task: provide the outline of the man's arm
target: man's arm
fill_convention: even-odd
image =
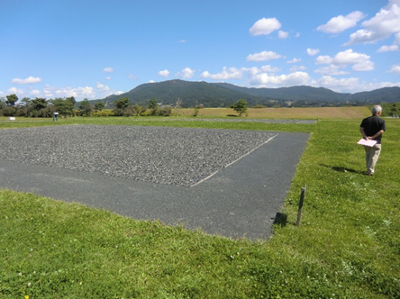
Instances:
[[[372,139],[376,139],[378,137],[383,134],[384,130],[381,130],[377,132],[377,133],[370,137],[366,137]]]
[[[377,138],[378,137],[383,134],[384,130],[383,129],[379,131],[375,134],[372,136],[367,136],[365,132],[363,127],[360,127],[360,132],[364,139],[369,140],[373,140]]]
[[[366,135],[363,127],[360,127],[360,132],[363,137],[363,138],[369,140],[367,139],[368,137]]]

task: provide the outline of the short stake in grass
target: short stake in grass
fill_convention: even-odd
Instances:
[[[301,221],[302,208],[303,208],[305,194],[306,188],[304,187],[305,188],[301,188],[301,192],[299,206],[297,217],[297,221],[296,225],[299,226]]]

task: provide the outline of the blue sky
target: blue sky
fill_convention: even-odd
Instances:
[[[241,86],[273,88],[300,85],[329,88],[335,91],[352,93],[371,90],[387,86],[400,86],[400,0],[278,0],[249,0],[243,1],[229,0],[155,0],[151,1],[121,0],[0,0],[0,97],[15,93],[21,99],[25,97],[44,97],[48,99],[73,96],[79,101],[85,98],[95,99],[128,91],[143,83],[180,79],[191,81],[226,82]]]

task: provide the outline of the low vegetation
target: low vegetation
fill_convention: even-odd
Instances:
[[[127,98],[121,98],[114,102],[110,110],[110,105],[103,102],[98,102],[92,105],[87,98],[77,104],[74,97],[49,99],[41,98],[30,99],[26,97],[19,101],[17,95],[14,94],[6,96],[7,100],[0,98],[0,116],[13,117],[48,118],[52,118],[55,112],[66,118],[66,117],[83,116],[87,117],[94,116],[103,116],[107,117],[112,116],[154,116],[170,116],[172,112],[172,107],[167,105],[160,107],[156,99],[150,99],[147,106],[134,105],[130,105]]]
[[[231,108],[237,112],[239,117],[243,115],[244,113],[247,117],[248,103],[244,99],[240,99],[240,100],[236,102],[232,105],[231,104]]]
[[[360,119],[321,119],[315,124],[238,123],[226,122],[189,122],[178,119],[167,121],[158,118],[136,121],[132,118],[116,118],[77,118],[60,120],[57,125],[72,123],[123,124],[211,127],[229,129],[273,130],[311,132],[311,137],[300,162],[271,239],[253,242],[246,239],[234,240],[177,227],[166,226],[158,221],[139,221],[123,217],[107,211],[93,209],[79,204],[70,204],[39,196],[0,189],[0,257],[3,262],[0,272],[0,298],[111,298],[400,298],[400,190],[400,155],[398,145],[400,138],[400,120],[387,118],[387,131],[384,136],[382,154],[374,177],[364,176],[364,150],[355,143],[360,137],[358,130]],[[2,128],[22,126],[51,125],[51,121],[9,121],[3,118],[0,122]],[[295,226],[301,187],[307,187],[301,225]]]
[[[134,103],[127,97],[120,97],[113,102],[107,100],[90,102],[87,98],[77,104],[75,97],[49,99],[41,98],[31,99],[27,97],[20,100],[14,93],[3,98],[0,97],[0,116],[15,117],[52,118],[55,111],[64,117],[83,116],[87,117],[94,116],[100,117],[121,116],[169,116],[173,115],[178,116],[185,115],[196,116],[209,114],[209,111],[227,112],[221,116],[234,116],[232,112],[238,113],[238,116],[263,117],[272,117],[263,115],[266,111],[271,112],[281,118],[286,118],[286,114],[298,117],[293,111],[299,111],[305,109],[310,111],[310,107],[316,106],[304,104],[297,106],[288,104],[284,105],[279,104],[267,105],[274,108],[265,109],[266,105],[254,103],[252,109],[248,109],[249,105],[248,101],[242,98],[228,105],[222,103],[215,106],[230,108],[204,109],[205,113],[200,113],[200,109],[206,107],[202,104],[197,104],[186,106],[191,108],[182,109],[183,101],[179,98],[173,103],[169,105],[165,105],[154,98],[148,99],[145,104]],[[382,104],[383,108],[383,116],[400,117],[400,102],[389,102]],[[322,109],[340,110],[344,107],[335,107],[329,104],[320,106],[316,105]],[[352,107],[355,110],[365,109],[360,105]],[[315,116],[309,115],[308,117],[315,119]],[[324,118],[329,115],[323,115]],[[254,112],[250,114],[250,110]]]
[[[341,119],[362,118],[370,115],[370,110],[366,107],[324,107],[320,108],[247,108],[246,112],[249,119],[254,118],[281,119],[308,119],[312,120],[325,119]],[[198,109],[197,116],[199,118],[225,117],[233,114],[236,112],[231,108],[201,108],[203,109]],[[189,116],[193,114],[193,109],[181,109],[180,112],[182,116]]]

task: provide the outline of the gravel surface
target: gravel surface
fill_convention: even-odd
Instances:
[[[51,167],[64,168],[84,172],[94,173],[162,184],[185,186],[190,186],[207,177],[248,153],[275,135],[270,132],[179,128],[124,126],[73,125],[72,126],[43,127],[0,130],[0,159]]]

